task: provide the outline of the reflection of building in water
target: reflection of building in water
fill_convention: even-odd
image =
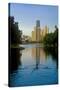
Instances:
[[[40,64],[43,64],[46,60],[46,56],[45,52],[43,48],[40,48]]]
[[[42,41],[44,37],[48,32],[48,27],[46,25],[45,28],[41,29],[40,25],[40,21],[38,19],[36,22],[36,26],[35,26],[33,31],[32,32],[32,41],[38,42]]]
[[[36,61],[36,68],[34,69],[38,69],[38,66],[40,62],[40,52],[39,48],[32,48],[32,55]]]
[[[36,58],[36,63],[44,64],[43,63],[45,62],[46,56],[43,48],[32,48],[32,56],[35,60]]]

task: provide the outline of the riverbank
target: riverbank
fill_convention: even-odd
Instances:
[[[25,49],[25,48],[15,44],[11,45],[10,44],[10,48],[20,49],[21,50]]]
[[[48,45],[50,44],[44,44],[44,48],[45,47],[51,48],[49,47],[53,48],[56,47],[54,48],[58,48],[58,45],[52,45],[54,44]]]

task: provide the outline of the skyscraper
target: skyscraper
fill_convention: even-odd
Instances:
[[[37,20],[36,22],[36,26],[34,27],[34,31],[32,31],[32,41],[40,42],[40,20]]]
[[[40,27],[40,20],[37,20],[36,22],[36,26],[35,26],[33,31],[32,32],[32,41],[36,42],[40,42],[43,41],[43,40],[45,36],[45,35],[49,33],[48,30],[47,24],[42,30]]]
[[[36,23],[36,27],[40,27],[40,20],[37,20]]]
[[[38,19],[36,22],[36,41],[39,42],[40,42],[40,21]]]

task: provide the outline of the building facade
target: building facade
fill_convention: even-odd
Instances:
[[[48,27],[46,25],[42,30],[40,27],[40,21],[38,19],[36,22],[36,26],[35,26],[33,31],[32,32],[32,41],[35,42],[39,42],[43,41],[43,39],[48,32]]]

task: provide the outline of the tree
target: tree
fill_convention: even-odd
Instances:
[[[54,35],[53,42],[55,45],[58,45],[58,29],[56,25],[55,27],[55,31],[53,35]]]
[[[55,32],[54,33],[50,33],[45,36],[43,41],[44,43],[44,45],[52,46],[50,45],[57,46],[58,44],[58,29],[56,25],[55,28]]]
[[[19,30],[18,26],[18,22],[16,22],[14,21],[14,17],[9,16],[8,20],[9,26],[9,40],[11,44],[17,44],[21,43],[21,40],[22,32],[23,31]]]

